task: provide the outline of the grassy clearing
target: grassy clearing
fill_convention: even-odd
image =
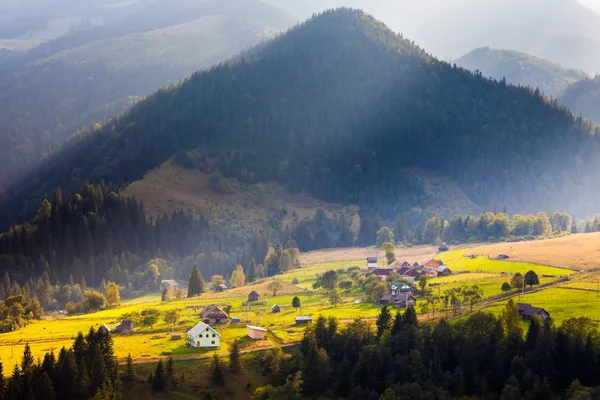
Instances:
[[[559,324],[566,319],[574,317],[588,317],[599,322],[600,318],[600,299],[595,292],[570,289],[566,287],[559,287],[542,290],[534,293],[526,294],[520,298],[515,298],[516,302],[528,303],[534,306],[546,309],[550,314],[555,323]],[[488,306],[483,310],[499,315],[505,306],[507,301],[501,301]]]
[[[481,255],[487,257],[487,255],[495,256],[498,254],[507,254],[514,260],[539,264],[557,266],[571,268],[578,270],[587,270],[600,268],[600,232],[595,233],[579,234],[553,239],[529,242],[507,243],[497,244],[475,248],[471,250],[471,254]]]
[[[553,267],[526,262],[504,261],[492,260],[485,256],[481,256],[467,257],[466,255],[479,253],[479,248],[473,249],[456,250],[443,253],[440,257],[449,268],[455,272],[465,271],[491,273],[506,273],[513,274],[519,272],[523,274],[530,270],[535,271],[539,276],[546,275],[556,276],[567,275],[575,273],[574,271],[562,268]]]

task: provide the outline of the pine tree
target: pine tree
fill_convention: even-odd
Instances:
[[[28,343],[25,346],[25,347],[21,363],[21,371],[24,376],[30,376],[33,371],[34,363],[35,361],[32,355],[31,349]]]
[[[224,386],[225,384],[224,373],[220,358],[219,358],[218,354],[215,354],[213,358],[211,367],[212,373],[211,375],[212,383],[218,386]]]
[[[389,329],[391,322],[392,316],[388,307],[384,306],[381,310],[378,317],[376,322],[377,330],[377,338],[380,338],[387,329]]]
[[[123,375],[123,380],[129,381],[133,381],[135,374],[135,372],[132,358],[131,353],[129,353],[126,360],[126,366],[125,371]]]
[[[234,372],[239,372],[241,368],[240,357],[240,351],[239,344],[237,339],[235,339],[230,348],[229,357],[230,369]]]
[[[166,385],[166,381],[164,369],[162,361],[160,359],[155,370],[152,381],[152,389],[157,392],[162,391],[165,389]]]
[[[166,364],[165,373],[166,382],[170,385],[174,386],[175,381],[174,370],[174,361],[172,357],[169,357]]]
[[[195,264],[190,275],[188,283],[188,293],[187,298],[192,297],[200,295],[206,291],[206,285],[201,273],[197,264]]]

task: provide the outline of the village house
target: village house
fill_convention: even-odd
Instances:
[[[265,338],[267,333],[267,329],[260,327],[247,325],[247,334],[250,338],[255,339],[263,339]]]
[[[171,285],[174,291],[178,289],[180,285],[174,280],[161,280],[160,286],[160,290],[163,291],[170,285]]]
[[[518,311],[520,316],[526,320],[530,320],[535,314],[543,320],[547,319],[550,315],[544,308],[534,307],[529,304],[522,303],[518,303]]]
[[[407,293],[414,294],[413,292],[413,288],[403,282],[395,282],[390,285],[389,290],[390,290],[390,294],[395,295],[402,293]]]
[[[446,243],[444,242],[445,243],[441,243],[443,244],[439,246],[438,251],[441,252],[445,252],[449,250],[449,249]]]
[[[438,269],[443,264],[441,261],[430,258],[423,263],[423,266],[434,269]]]
[[[452,275],[452,271],[446,266],[442,265],[437,269],[437,276],[441,277],[444,276],[448,276]]]
[[[272,311],[273,313],[277,313],[281,312],[281,309],[279,305],[276,304],[272,306]]]
[[[258,301],[260,300],[260,296],[258,292],[255,290],[254,290],[250,292],[248,296],[248,302]]]
[[[367,260],[367,268],[371,271],[377,268],[378,258],[376,257],[369,257],[365,260]]]
[[[214,305],[211,305],[204,308],[200,314],[200,317],[206,322],[212,324],[223,324],[228,322],[229,316],[223,311],[218,307]]]
[[[308,323],[313,321],[312,316],[296,316],[295,319],[295,323],[298,324],[304,323]]]
[[[391,273],[395,271],[394,270],[390,268],[378,268],[372,271],[373,275],[378,276],[381,280],[386,281]]]
[[[118,324],[116,326],[114,330],[120,334],[127,334],[134,333],[134,325],[133,321],[129,320],[123,320]]]
[[[227,290],[229,288],[226,285],[222,284],[221,284],[217,286],[216,291],[219,292],[223,292]]]
[[[221,335],[213,328],[204,322],[200,322],[197,324],[187,332],[187,341],[190,346],[196,348],[217,349],[220,347],[220,343]]]
[[[498,260],[506,260],[510,258],[508,255],[504,254],[500,254],[495,258]]]
[[[414,307],[416,304],[416,300],[411,293],[407,292],[403,292],[405,293],[400,293],[395,295],[391,294],[387,294],[381,297],[378,304],[385,305],[390,305],[396,308],[405,308],[410,306]]]
[[[99,329],[101,331],[106,334],[107,334],[111,333],[111,329],[105,324],[102,324]]]

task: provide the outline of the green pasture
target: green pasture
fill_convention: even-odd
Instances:
[[[504,261],[496,260],[491,260],[484,256],[479,256],[472,258],[463,256],[470,249],[463,249],[446,252],[438,256],[453,272],[468,271],[476,273],[508,273],[513,274],[519,272],[523,274],[530,270],[535,271],[539,276],[546,275],[558,276],[575,274],[572,270],[523,262]]]

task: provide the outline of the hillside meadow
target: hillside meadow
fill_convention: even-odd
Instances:
[[[586,271],[596,269],[600,267],[600,231],[595,233],[575,234],[559,238],[536,241],[509,243],[501,243],[474,248],[470,250],[469,254],[487,257],[488,255],[495,257],[499,254],[505,254],[509,256],[511,260],[545,265],[549,265],[577,270]]]

